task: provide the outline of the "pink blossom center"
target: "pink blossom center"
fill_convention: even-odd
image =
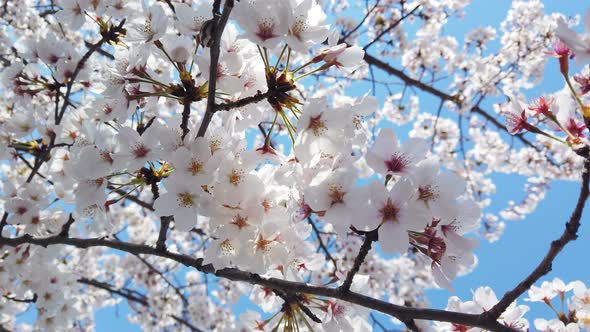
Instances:
[[[22,206],[21,206],[16,209],[16,214],[20,215],[24,215],[28,210],[26,207]]]
[[[256,34],[262,41],[266,41],[267,40],[275,37],[274,32],[273,34],[274,23],[270,20],[266,19],[268,20],[263,20],[258,26],[258,30]]]
[[[385,160],[384,162],[388,172],[399,173],[399,172],[403,172],[406,170],[409,163],[409,158],[406,156],[400,153],[395,152],[388,160]]]
[[[136,158],[144,158],[149,154],[150,150],[149,148],[142,144],[137,144],[133,149],[133,154],[134,154]]]
[[[389,197],[385,205],[380,209],[379,208],[379,212],[382,218],[382,222],[397,222],[398,220],[398,216],[400,209],[394,204],[390,198]]]

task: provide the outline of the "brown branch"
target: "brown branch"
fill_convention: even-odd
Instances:
[[[143,297],[140,297],[125,289],[116,289],[111,285],[107,283],[98,281],[93,279],[83,278],[76,280],[80,283],[92,286],[109,292],[110,293],[118,295],[123,297],[130,301],[135,302],[147,307],[149,304],[147,300]]]
[[[93,247],[106,247],[134,254],[145,254],[167,258],[202,272],[211,274],[234,281],[241,281],[273,289],[277,289],[294,293],[302,293],[335,298],[379,311],[404,321],[416,319],[442,321],[467,325],[495,331],[509,331],[514,332],[515,330],[481,315],[470,314],[433,309],[414,308],[397,305],[350,291],[344,292],[337,288],[310,285],[300,282],[296,282],[273,278],[266,278],[254,273],[243,271],[233,268],[226,268],[215,271],[212,265],[202,265],[203,259],[197,259],[191,256],[167,251],[161,251],[148,245],[109,240],[102,238],[83,239],[58,236],[46,238],[34,238],[29,235],[16,238],[0,238],[0,244],[13,247],[24,244],[32,244],[44,247],[61,244],[74,246],[81,249]]]
[[[506,309],[506,308],[543,276],[551,271],[553,262],[556,257],[569,242],[577,239],[577,232],[580,226],[580,222],[585,205],[589,195],[590,173],[590,158],[586,157],[584,164],[584,168],[582,176],[582,183],[580,192],[575,209],[565,225],[565,229],[560,237],[552,242],[548,251],[545,256],[536,268],[521,282],[513,289],[506,293],[500,301],[484,314],[491,319],[497,319]],[[586,146],[581,150],[584,150],[583,155],[588,155],[589,148]]]
[[[99,48],[95,51],[98,53],[110,59],[111,60],[115,60],[115,59],[114,55],[106,51],[101,48]],[[85,46],[89,48],[93,47],[93,44],[85,40],[84,42]]]
[[[366,51],[370,46],[379,41],[382,36],[388,33],[395,28],[403,21],[408,17],[414,13],[421,5],[422,4],[418,4],[417,6],[412,9],[412,10],[401,17],[394,23],[386,29],[385,29],[378,34],[374,39],[363,48]],[[347,38],[342,38],[345,39]]]
[[[318,241],[320,247],[324,253],[327,258],[333,263],[335,270],[337,269],[337,262],[334,257],[333,257],[324,243],[319,230],[317,226],[314,222],[311,217],[308,217],[307,220],[310,225],[311,225],[314,232]]]
[[[161,226],[159,231],[158,238],[156,244],[156,248],[161,251],[166,250],[166,246],[165,244],[167,236],[167,232],[171,221],[173,220],[173,216],[163,216],[159,219],[161,219]]]
[[[108,187],[107,185],[107,189],[111,190],[116,193],[122,196],[125,196],[125,199],[130,201],[138,205],[151,211],[155,211],[152,204],[146,202],[141,200],[136,196],[128,195],[128,193],[120,189],[118,189],[113,186],[109,185]]]
[[[28,299],[21,299],[13,297],[11,297],[7,295],[3,295],[4,298],[10,301],[12,301],[22,303],[34,303],[37,301],[38,297],[37,293],[36,295],[35,293],[32,298]]]
[[[371,249],[372,243],[378,240],[378,232],[376,228],[375,230],[365,233],[365,238],[357,256],[354,261],[353,266],[348,272],[345,280],[339,288],[340,291],[344,293],[349,292],[354,277],[359,270],[367,255]]]
[[[243,107],[249,104],[259,102],[267,98],[271,95],[270,91],[263,93],[258,91],[255,95],[243,98],[236,101],[220,104],[215,106],[215,112],[220,111],[227,111],[231,109]]]
[[[188,124],[190,116],[191,101],[186,98],[185,99],[183,107],[182,118],[182,119],[180,127],[182,130],[182,140],[184,140],[186,136],[189,132]]]
[[[209,73],[207,107],[198,132],[196,137],[203,137],[205,134],[215,112],[215,98],[217,78],[217,70],[220,53],[220,40],[234,5],[234,0],[226,0],[224,4],[223,12],[220,17],[218,14],[220,1],[215,1],[214,4],[213,11],[215,23],[215,34],[210,49],[210,68]]]
[[[378,6],[381,0],[377,0],[374,6],[369,10],[367,12],[360,22],[359,22],[355,28],[354,28],[341,38],[343,40],[345,40],[354,33],[363,25],[366,20],[370,15]]]
[[[77,282],[98,288],[106,291],[113,294],[123,297],[129,301],[137,303],[145,307],[149,308],[149,304],[147,300],[143,294],[138,293],[134,291],[124,288],[118,289],[111,285],[110,284],[92,279],[84,278],[80,278]],[[196,327],[186,320],[182,318],[175,315],[170,315],[175,321],[187,327],[192,331],[198,332],[203,331]]]

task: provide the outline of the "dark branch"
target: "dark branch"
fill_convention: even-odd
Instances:
[[[190,113],[191,103],[187,98],[184,102],[182,116],[182,121],[180,127],[182,130],[182,140],[184,140],[186,136],[189,132],[188,124],[190,116]]]
[[[402,71],[395,68],[383,61],[367,53],[365,53],[364,59],[368,64],[373,65],[389,74],[397,77],[407,84],[437,97],[444,101],[448,101],[453,103],[458,106],[462,106],[462,101],[456,96],[450,95],[432,86],[422,82],[409,76]],[[508,132],[506,126],[499,121],[493,116],[484,110],[478,105],[471,108],[471,111],[480,115],[499,129],[505,132]],[[540,153],[541,149],[526,138],[521,134],[513,135],[526,146],[533,148]],[[552,159],[547,158],[549,162]]]
[[[348,271],[345,281],[343,283],[339,288],[340,291],[344,293],[349,292],[354,277],[359,270],[367,255],[371,249],[372,243],[378,240],[378,234],[377,230],[372,230],[374,231],[364,233],[365,238],[357,256],[354,261],[353,266],[350,271]]]
[[[215,111],[227,111],[231,109],[243,107],[249,104],[259,102],[267,98],[271,95],[271,92],[269,91],[262,93],[259,90],[255,95],[241,99],[237,100],[237,101],[220,104],[215,106]]]
[[[409,12],[404,15],[390,26],[382,31],[369,43],[362,49],[367,50],[370,46],[379,41],[382,36],[388,33],[396,27],[403,21],[408,17],[414,13],[421,5],[422,4],[419,4]],[[347,38],[342,38],[345,39]]]
[[[441,321],[456,323],[497,331],[509,331],[514,332],[515,330],[505,326],[496,321],[482,315],[469,314],[433,309],[412,308],[393,304],[350,291],[344,292],[337,288],[310,285],[300,282],[296,282],[273,278],[266,278],[254,273],[243,271],[233,268],[226,268],[216,271],[212,265],[202,265],[203,260],[187,255],[166,251],[161,251],[148,245],[109,240],[102,238],[85,239],[56,236],[47,238],[36,238],[27,235],[17,238],[0,238],[0,244],[13,247],[24,244],[46,246],[62,244],[74,246],[81,249],[93,247],[106,247],[134,254],[145,254],[167,258],[205,273],[213,274],[219,277],[235,281],[241,281],[273,289],[277,289],[294,293],[303,293],[334,298],[356,304],[388,314],[401,320],[417,319]]]
[[[505,294],[501,300],[491,309],[485,313],[490,319],[497,319],[506,309],[506,308],[543,276],[551,271],[553,261],[563,248],[570,242],[577,239],[577,232],[580,226],[580,222],[584,208],[589,195],[590,171],[590,159],[587,158],[584,163],[584,168],[582,176],[582,183],[580,192],[576,206],[569,220],[565,225],[565,229],[560,237],[551,243],[549,250],[543,259],[535,269],[521,282],[513,289]],[[589,149],[587,145],[584,149],[587,156]]]
[[[205,134],[215,112],[215,100],[217,77],[217,70],[220,53],[220,40],[234,5],[234,0],[226,0],[224,6],[222,16],[217,16],[218,10],[219,12],[220,1],[216,0],[214,4],[213,10],[215,22],[215,35],[210,50],[210,69],[209,73],[207,107],[198,132],[196,137],[203,137]]]
[[[307,220],[310,225],[311,225],[313,230],[316,235],[319,245],[322,250],[327,258],[333,263],[335,269],[337,269],[337,262],[334,258],[329,251],[329,250],[324,243],[319,230],[310,216],[309,218],[308,216]]]

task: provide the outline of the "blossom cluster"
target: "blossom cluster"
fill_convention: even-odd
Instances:
[[[515,2],[503,27],[502,52],[490,56],[484,50],[497,33],[492,27],[468,33],[462,51],[455,39],[442,33],[446,17],[461,14],[466,1],[399,1],[375,6],[359,24],[338,19],[334,28],[324,10],[343,11],[339,4],[310,0],[228,0],[219,2],[90,0],[31,1],[7,2],[3,9],[12,22],[0,30],[0,44],[11,54],[1,55],[0,168],[0,205],[4,214],[0,227],[0,326],[16,326],[15,316],[34,302],[38,313],[35,326],[19,325],[20,330],[93,329],[95,309],[116,304],[110,294],[119,294],[134,304],[130,320],[147,329],[165,329],[188,322],[213,330],[275,330],[362,331],[370,329],[368,310],[344,301],[304,294],[294,300],[278,290],[217,280],[213,291],[207,278],[165,258],[175,255],[194,256],[209,273],[233,269],[284,280],[336,286],[350,282],[351,290],[400,304],[427,307],[424,290],[435,286],[452,290],[452,281],[475,268],[479,235],[496,240],[505,226],[496,215],[482,213],[495,189],[490,173],[517,173],[530,177],[533,188],[519,206],[511,206],[499,214],[506,221],[530,213],[542,198],[548,178],[577,179],[581,163],[574,149],[586,145],[590,89],[590,71],[585,69],[569,80],[569,58],[585,61],[589,49],[560,16],[547,16],[548,25],[525,19],[541,14],[538,2]],[[370,37],[391,37],[394,49],[382,49],[381,56],[399,57],[408,73],[428,72],[434,81],[448,71],[451,94],[437,93],[451,117],[421,113],[418,97],[391,93],[384,102],[368,94],[345,95],[352,80],[370,77],[366,62],[372,41],[363,48],[359,28],[368,26]],[[531,302],[542,292],[544,302],[574,289],[565,319],[534,321],[535,326],[543,331],[589,327],[588,291],[580,281],[566,286],[556,282],[529,291]],[[527,104],[517,96],[517,87],[527,87],[538,75],[549,40],[536,37],[556,33],[554,52],[568,86],[562,91]],[[481,314],[499,301],[490,288],[479,288],[470,303],[450,298],[448,310]],[[506,127],[469,101],[511,91],[510,103],[495,108],[507,117]],[[539,144],[511,149],[506,137],[470,111],[481,115],[512,135],[531,131]],[[529,307],[511,305],[498,321],[522,331],[530,326],[523,316]],[[158,255],[148,258],[144,250],[123,257],[83,240],[109,240],[112,248],[156,248]],[[231,304],[246,296],[263,310],[232,317]],[[399,24],[406,19],[423,21],[415,40],[409,40]],[[420,322],[426,330],[463,331],[471,327]],[[357,265],[358,248],[374,241],[379,246]],[[529,38],[527,54],[516,58],[506,50],[522,47],[519,38]],[[393,125],[413,124],[407,139]],[[511,75],[501,76],[497,63],[510,64]],[[1,239],[26,241],[15,246],[3,245]],[[30,241],[71,241],[50,243],[45,248]],[[470,147],[465,148],[464,135],[470,136]],[[562,139],[547,130],[565,134]],[[405,76],[421,89],[415,78]]]

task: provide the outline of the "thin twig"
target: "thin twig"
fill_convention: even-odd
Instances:
[[[584,208],[590,192],[590,159],[586,158],[583,171],[581,188],[575,209],[569,219],[561,236],[552,242],[548,251],[545,256],[536,268],[522,281],[513,289],[506,293],[498,303],[484,314],[491,319],[497,319],[506,309],[506,308],[543,276],[550,272],[552,268],[552,264],[555,258],[568,243],[578,238],[577,232],[580,226],[580,222]],[[588,145],[582,149],[585,150],[584,155],[588,155]]]
[[[255,95],[243,98],[236,101],[220,104],[215,106],[215,111],[227,111],[231,109],[243,107],[249,104],[259,102],[267,98],[271,95],[271,92],[269,91],[262,93],[259,90]]]
[[[379,41],[381,37],[389,32],[396,27],[403,21],[408,17],[414,13],[421,5],[422,4],[419,4],[409,12],[404,15],[398,20],[386,29],[385,29],[380,33],[369,43],[362,49],[367,50],[370,46]]]
[[[333,263],[335,269],[337,269],[337,262],[331,254],[329,250],[324,243],[319,230],[310,216],[309,218],[308,216],[307,220],[310,225],[311,225],[314,232],[315,233],[318,240],[319,245],[322,250],[327,258]]]

